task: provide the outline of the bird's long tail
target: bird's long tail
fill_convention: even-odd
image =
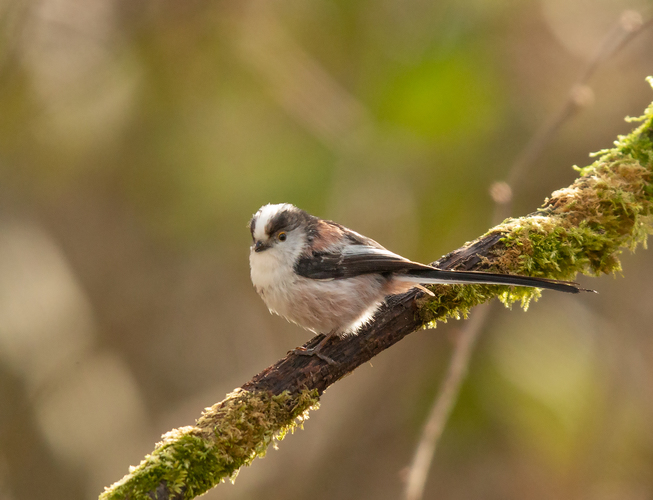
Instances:
[[[478,284],[507,285],[548,289],[569,293],[592,292],[597,293],[593,290],[581,288],[579,283],[543,278],[490,273],[475,271],[464,271],[442,270],[434,268],[432,269],[415,269],[406,274],[398,274],[393,277],[397,280],[419,284]]]

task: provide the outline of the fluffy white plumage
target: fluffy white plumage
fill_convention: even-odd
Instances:
[[[293,205],[284,204],[263,206],[255,216],[253,236],[255,240],[272,245],[264,251],[256,251],[255,244],[250,251],[250,266],[252,283],[270,311],[315,333],[327,334],[334,331],[340,334],[355,332],[360,326],[370,319],[376,309],[382,302],[385,296],[382,285],[376,277],[369,275],[343,280],[322,279],[318,280],[308,278],[298,275],[293,268],[302,254],[306,252],[308,240],[306,231],[299,228],[284,231],[287,239],[283,242],[275,241],[275,236],[267,233],[265,229],[278,214],[289,209],[297,210]]]
[[[285,203],[283,204],[268,204],[261,207],[255,215],[257,220],[253,237],[258,240],[263,240],[269,237],[265,233],[265,227],[271,220],[281,212],[285,210],[291,210],[296,207],[290,204]]]

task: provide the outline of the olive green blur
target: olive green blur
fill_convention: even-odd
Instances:
[[[524,291],[504,293],[503,300],[524,299],[529,311],[494,303],[457,403],[445,429],[426,486],[424,500],[485,498],[551,500],[647,498],[653,490],[653,310],[650,299],[653,261],[644,243],[651,190],[632,191],[649,174],[644,142],[614,141],[637,127],[623,118],[641,115],[653,98],[646,76],[653,74],[653,30],[647,29],[598,65],[588,87],[571,87],[610,35],[638,26],[636,10],[651,5],[650,0],[599,2],[549,0],[504,2],[454,1],[144,1],[4,0],[0,9],[0,498],[74,500],[94,498],[155,450],[164,433],[193,426],[204,411],[309,338],[308,333],[269,313],[250,284],[248,219],[264,203],[290,202],[320,217],[336,220],[408,258],[429,263],[492,229],[491,185],[506,178],[526,144],[572,94],[578,107],[513,186],[513,218],[502,225],[507,249],[496,266],[567,278],[580,269],[601,277],[580,276],[581,285],[600,294],[558,294],[544,291],[536,302]],[[448,323],[414,333],[327,390],[301,430],[239,472],[235,484],[218,484],[203,499],[398,499],[402,494],[406,470],[460,330],[469,307],[502,291],[492,287],[450,288],[458,308],[429,303],[422,310],[424,322],[449,317]],[[232,435],[239,462],[221,466],[225,478],[251,459],[296,415],[280,407],[255,439]],[[548,196],[558,201],[540,224],[517,219],[539,208]],[[562,216],[582,199],[584,220],[567,223]],[[537,251],[522,259],[509,251],[526,245]],[[180,431],[165,438],[196,439]]]

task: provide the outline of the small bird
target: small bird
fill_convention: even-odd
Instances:
[[[297,348],[292,351],[298,355],[314,355],[330,364],[336,363],[320,351],[331,337],[356,333],[361,326],[369,321],[387,296],[406,292],[416,286],[433,295],[423,284],[485,284],[535,287],[571,293],[587,292],[576,283],[550,279],[469,271],[444,270],[411,261],[388,250],[375,241],[332,221],[320,219],[290,204],[266,204],[255,213],[249,224],[252,240],[250,255],[251,279],[256,290],[270,311],[317,334],[326,335],[313,349]]]

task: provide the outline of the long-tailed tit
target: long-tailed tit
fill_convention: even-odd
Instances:
[[[577,293],[584,290],[575,283],[550,279],[469,271],[443,270],[411,261],[389,251],[375,241],[334,222],[318,218],[290,204],[268,204],[258,210],[249,224],[253,242],[250,253],[251,278],[255,288],[271,312],[279,315],[317,334],[326,334],[323,340],[312,349],[297,348],[292,352],[303,355],[315,355],[332,364],[331,359],[319,352],[332,336],[353,333],[371,318],[386,296],[406,292],[412,288],[427,284],[486,284],[536,287],[571,293]]]

